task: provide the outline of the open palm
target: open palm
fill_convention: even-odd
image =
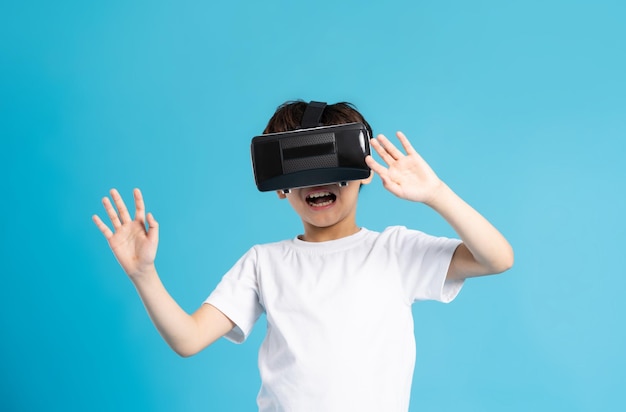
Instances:
[[[417,202],[428,203],[435,195],[438,189],[442,186],[442,182],[426,162],[415,150],[402,132],[398,132],[397,136],[401,143],[405,153],[396,148],[384,135],[380,135],[370,141],[372,146],[387,165],[386,167],[377,162],[369,155],[366,159],[368,166],[379,175],[385,188],[398,197]]]
[[[103,205],[113,227],[113,231],[102,221],[98,215],[93,215],[93,220],[108,242],[110,247],[119,263],[127,274],[132,277],[139,275],[153,266],[158,246],[158,224],[150,212],[146,215],[144,202],[140,189],[135,189],[133,193],[135,204],[135,218],[132,219],[124,202],[117,190],[113,189],[110,192],[115,208],[108,197],[103,198]],[[149,227],[146,228],[146,221]]]

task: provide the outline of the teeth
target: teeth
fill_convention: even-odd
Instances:
[[[316,203],[310,202],[309,204],[312,206],[318,207],[322,207],[330,204],[334,202],[331,201],[324,201],[326,202]]]
[[[318,192],[315,192],[307,195],[307,202],[310,206],[315,207],[323,207],[331,204],[335,201],[335,196],[331,192],[327,191],[322,191]],[[324,197],[329,198],[320,202],[316,200],[318,200]]]
[[[309,198],[317,198],[326,196],[330,196],[332,194],[329,192],[317,192],[308,195]]]

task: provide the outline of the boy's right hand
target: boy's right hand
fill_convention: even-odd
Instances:
[[[94,222],[106,239],[117,260],[129,277],[135,279],[154,270],[154,265],[158,244],[158,224],[151,213],[145,214],[145,207],[142,195],[139,189],[135,189],[133,193],[135,204],[135,218],[132,219],[122,198],[116,189],[109,191],[116,208],[106,196],[102,201],[106,212],[111,221],[113,227],[112,231],[96,214],[92,218]],[[146,228],[146,221],[149,227]]]

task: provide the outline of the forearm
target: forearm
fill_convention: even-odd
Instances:
[[[509,269],[513,263],[514,257],[512,247],[500,232],[485,218],[462,199],[444,183],[442,182],[436,193],[427,204],[443,217],[452,227],[458,235],[469,252],[473,261],[469,264],[463,265],[465,273],[453,273],[453,277],[468,277],[499,273]]]
[[[154,266],[158,242],[158,223],[150,213],[146,214],[142,195],[138,188],[134,190],[135,208],[135,219],[131,219],[128,209],[117,190],[112,189],[111,194],[116,208],[107,196],[103,200],[103,204],[113,226],[113,231],[96,215],[93,216],[93,221],[105,237],[118,261],[135,286],[146,309],[155,326],[172,349],[182,356],[190,356],[203,349],[233,328],[234,323],[216,308],[209,305],[202,305],[192,316],[185,312],[170,295],[163,285]]]
[[[182,356],[191,356],[202,349],[207,345],[202,343],[200,329],[195,319],[181,308],[168,292],[160,279],[154,266],[146,273],[131,279],[153,323],[163,338],[174,351]]]

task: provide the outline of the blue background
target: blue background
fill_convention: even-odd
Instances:
[[[412,411],[608,411],[623,406],[626,362],[624,238],[626,127],[626,7],[622,1],[387,1],[369,5],[358,1],[277,2],[123,1],[0,2],[0,162],[1,182],[0,267],[0,409],[8,411],[254,411],[259,381],[255,356],[265,328],[261,320],[249,341],[237,346],[222,340],[195,357],[182,360],[169,349],[152,326],[136,293],[90,218],[103,210],[99,201],[114,186],[128,199],[134,186],[142,188],[148,206],[162,225],[157,265],[165,284],[184,309],[194,311],[236,259],[252,245],[292,237],[302,231],[297,215],[273,194],[255,191],[248,150],[250,138],[261,131],[277,106],[288,99],[354,102],[379,134],[403,130],[426,160],[451,187],[501,229],[516,249],[516,265],[507,274],[468,281],[459,298],[449,305],[428,302],[415,305],[418,356],[412,394]],[[376,180],[361,192],[358,223],[376,231],[397,223],[440,235],[454,235],[442,219],[426,207],[395,199]]]

